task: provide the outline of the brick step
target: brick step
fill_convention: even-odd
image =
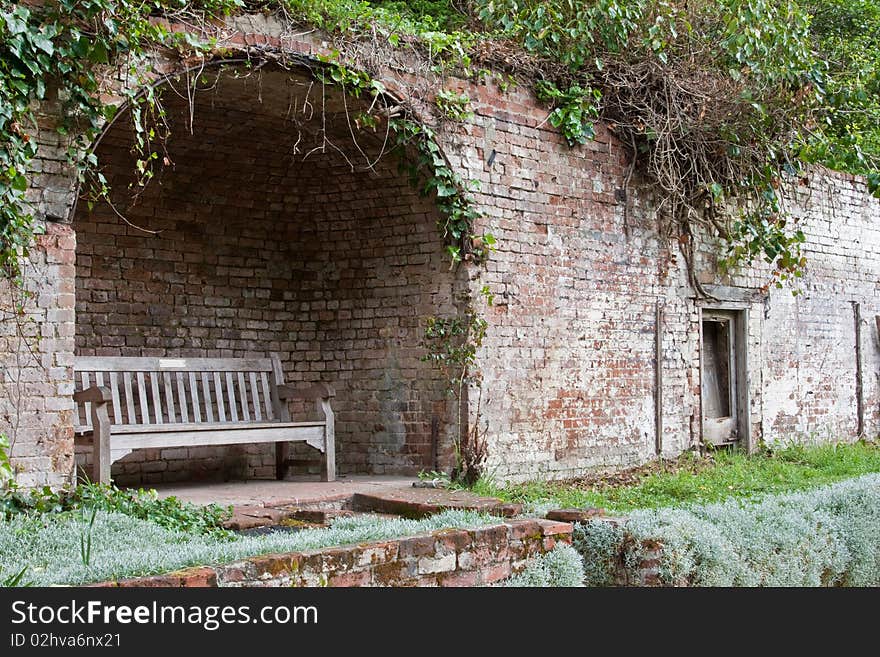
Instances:
[[[521,514],[522,506],[518,504],[506,503],[497,498],[481,497],[467,491],[452,491],[441,489],[413,488],[395,490],[369,494],[363,493],[354,494],[352,502],[352,510],[392,514],[408,518],[422,518],[449,509],[471,510],[509,518]]]
[[[375,516],[392,516],[392,514],[331,508],[326,509],[289,507],[233,506],[233,516],[222,525],[227,529],[247,533],[258,533],[260,529],[278,528],[293,531],[300,529],[326,527],[338,518],[368,515]]]

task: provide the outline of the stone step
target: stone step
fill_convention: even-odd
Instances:
[[[353,496],[352,508],[357,511],[364,511],[386,513],[409,518],[420,518],[435,514],[447,509],[471,510],[509,518],[521,514],[522,506],[518,504],[506,503],[497,498],[482,497],[466,491],[453,491],[442,489],[430,489],[410,487],[405,489],[397,489],[373,493],[357,493]]]

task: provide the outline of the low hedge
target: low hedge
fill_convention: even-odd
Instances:
[[[48,586],[58,584],[80,584],[98,581],[156,574],[192,566],[229,562],[255,555],[309,550],[332,546],[362,543],[414,535],[452,527],[477,527],[498,522],[498,518],[470,511],[449,510],[420,520],[365,516],[337,519],[330,528],[307,529],[293,533],[280,531],[262,535],[234,535],[224,536],[173,529],[117,512],[95,511],[93,522],[91,512],[79,511],[57,513],[18,513],[5,520],[0,515],[0,584]],[[25,566],[22,576],[15,579]]]
[[[584,575],[583,565],[579,553],[573,548],[566,544],[557,544],[553,550],[544,554],[533,557],[522,571],[505,580],[502,585],[506,587],[583,587]]]
[[[659,556],[656,575],[662,585],[715,586],[880,586],[880,475],[872,474],[806,492],[766,497],[760,502],[731,501],[703,506],[634,511],[620,523],[597,520],[574,526],[574,545],[583,559],[587,586],[606,586],[638,582],[644,561]]]

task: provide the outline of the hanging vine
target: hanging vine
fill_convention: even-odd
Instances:
[[[496,244],[492,234],[478,234],[472,184],[460,178],[441,151],[434,128],[415,120],[406,100],[392,100],[371,73],[391,63],[413,62],[420,77],[452,73],[479,81],[494,75],[503,88],[513,81],[529,84],[550,108],[549,120],[574,148],[593,138],[597,121],[605,122],[631,152],[628,179],[637,171],[659,194],[658,211],[668,236],[682,246],[696,291],[703,289],[694,273],[698,236],[707,232],[722,239],[719,267],[726,272],[759,259],[768,264],[777,285],[802,275],[804,235],[782,208],[782,188],[797,181],[807,165],[818,162],[866,175],[870,191],[880,194],[874,97],[863,91],[876,89],[876,58],[862,56],[879,48],[876,34],[858,38],[858,49],[847,47],[846,19],[864,15],[867,22],[878,20],[870,2],[851,9],[863,0],[804,0],[812,14],[794,0],[730,0],[678,3],[665,0],[420,0],[413,2],[346,0],[49,0],[27,4],[0,0],[0,267],[8,280],[21,284],[21,263],[35,234],[35,210],[29,184],[38,145],[37,110],[50,105],[58,107],[56,131],[66,147],[67,163],[79,181],[91,185],[91,199],[108,198],[108,188],[90,146],[118,106],[103,94],[122,91],[134,132],[138,185],[147,184],[161,156],[164,115],[154,90],[148,57],[158,49],[204,59],[222,55],[211,37],[228,17],[254,11],[275,14],[287,25],[321,29],[339,53],[312,67],[318,79],[379,102],[348,119],[357,130],[385,124],[392,146],[415,156],[403,159],[414,184],[435,198],[442,219],[438,224],[453,266],[462,261],[484,263]],[[474,355],[483,333],[467,309],[458,317],[435,320],[424,337],[438,359],[446,348],[465,355],[457,377],[475,374]],[[469,100],[456,92],[429,90],[429,102],[451,121],[469,119]],[[830,66],[817,51],[818,44],[846,54]],[[112,79],[126,78],[119,90]]]

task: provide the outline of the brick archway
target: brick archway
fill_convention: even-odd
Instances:
[[[257,73],[229,65],[208,73],[208,84],[191,98],[180,78],[163,89],[162,97],[171,131],[167,144],[167,161],[157,166],[155,178],[140,192],[134,182],[133,136],[123,115],[108,128],[95,149],[112,189],[112,204],[77,204],[72,221],[76,236],[76,355],[227,356],[279,354],[291,382],[327,381],[337,387],[337,460],[341,473],[410,474],[448,460],[455,413],[440,375],[419,357],[424,316],[454,312],[453,298],[462,284],[450,270],[436,226],[439,217],[433,203],[413,189],[395,154],[380,155],[387,138],[384,129],[360,130],[355,123],[358,102],[300,72],[266,68]],[[137,451],[114,465],[113,478],[122,485],[205,478],[273,477],[274,451],[270,445]],[[77,455],[81,465],[90,458],[87,452]]]

